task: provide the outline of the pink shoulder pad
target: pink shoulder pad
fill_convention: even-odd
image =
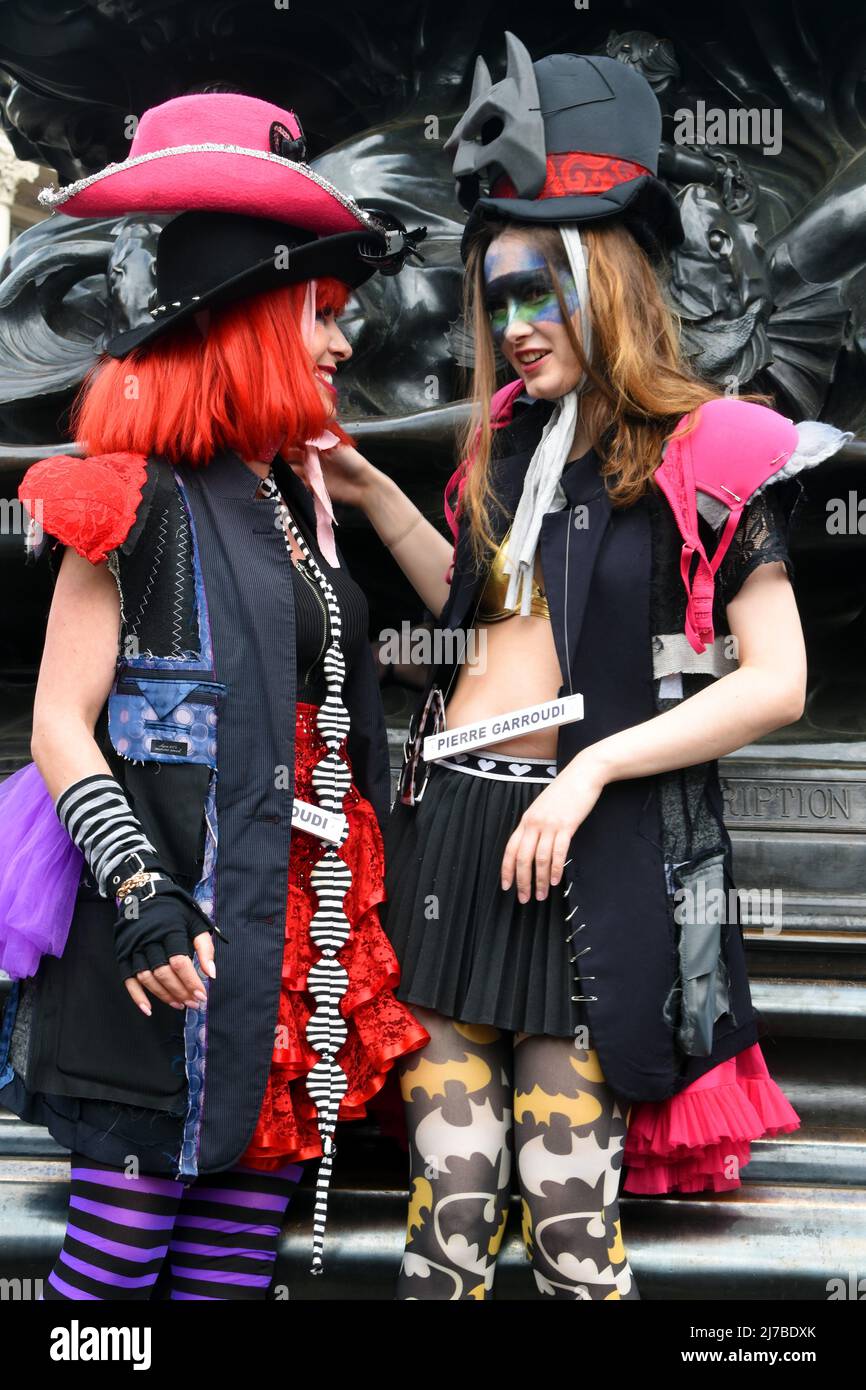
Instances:
[[[699,653],[714,640],[712,612],[715,574],[729,547],[742,512],[755,492],[776,472],[783,469],[797,447],[798,437],[793,421],[766,407],[729,396],[710,400],[679,420],[674,434],[665,447],[663,461],[653,474],[669,503],[682,537],[681,574],[688,598],[685,631],[691,646]],[[713,557],[709,561],[698,531],[697,492],[708,494],[726,507],[729,513]],[[680,432],[688,421],[697,418],[693,432],[683,436]],[[699,559],[694,575],[690,577],[691,561],[696,553]]]

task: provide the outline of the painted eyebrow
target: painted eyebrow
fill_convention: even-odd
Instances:
[[[485,283],[484,298],[488,303],[503,296],[507,297],[509,293],[519,294],[529,289],[545,288],[554,293],[554,287],[546,267],[542,266],[535,270],[512,272],[499,276]]]

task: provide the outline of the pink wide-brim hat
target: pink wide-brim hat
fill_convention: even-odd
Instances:
[[[259,99],[240,94],[212,93],[180,96],[148,110],[141,116],[127,159],[59,189],[46,186],[37,197],[43,207],[77,217],[98,217],[143,212],[223,211],[275,219],[325,235],[371,228],[370,218],[359,205],[303,162],[276,152],[296,139],[303,154],[303,132],[294,113]]]

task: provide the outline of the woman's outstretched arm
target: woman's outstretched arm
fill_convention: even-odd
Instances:
[[[452,558],[452,545],[427,519],[393,479],[375,467],[353,447],[341,445],[321,454],[325,480],[332,499],[360,507],[428,609],[438,618],[450,593],[446,577]]]
[[[600,770],[604,782],[644,776],[719,758],[774,730],[796,721],[803,712],[806,689],[806,651],[795,596],[783,564],[778,561],[762,565],[751,573],[727,607],[728,623],[735,641],[739,667],[670,710],[597,742],[577,756]]]

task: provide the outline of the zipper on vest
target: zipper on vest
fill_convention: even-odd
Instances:
[[[319,662],[324,652],[330,632],[330,620],[328,610],[316,580],[306,569],[306,562],[302,556],[295,564],[295,568],[302,576],[315,595],[324,617],[324,625],[322,641],[318,654],[306,672],[304,683],[309,685],[310,675]]]
[[[117,668],[123,679],[176,680],[196,681],[205,687],[222,688],[220,683],[212,680],[212,667],[192,667],[179,665],[175,667],[137,667],[122,659]]]
[[[194,699],[197,704],[216,705],[220,695],[224,693],[226,687],[220,683],[206,682],[198,682],[185,700]],[[137,677],[123,676],[116,682],[116,694],[142,694],[139,686]],[[150,680],[150,673],[145,679]]]
[[[459,657],[454,664],[454,669],[449,680],[448,685],[442,696],[443,711],[455,679],[460,669],[460,665],[468,643],[468,635],[464,638],[464,643]],[[479,591],[469,624],[468,630],[464,625],[461,630],[465,634],[472,631],[475,626],[476,619],[485,585],[479,578]],[[427,694],[436,684],[436,673],[434,669],[433,676],[427,687]]]
[[[489,573],[488,569],[488,574],[479,576],[478,582],[478,593],[469,623],[468,632],[472,631],[475,626],[477,616]],[[454,664],[454,669],[442,697],[443,710],[457,674],[468,643],[468,635],[464,641],[460,656]],[[436,683],[437,671],[435,668],[424,695],[424,700]],[[464,623],[461,629],[465,634],[467,629]]]
[[[568,622],[569,570],[570,548],[570,539],[575,517],[576,507],[568,509],[568,527],[566,537],[565,575],[564,584],[564,606],[563,617],[564,639],[569,694],[574,694],[570,658],[570,646]]]

